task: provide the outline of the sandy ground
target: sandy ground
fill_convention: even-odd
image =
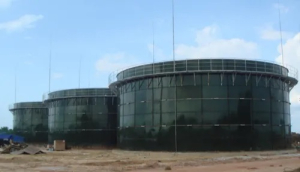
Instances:
[[[146,172],[155,171],[155,172],[164,171],[166,167],[170,167],[171,171],[182,172],[186,171],[197,172],[201,171],[220,172],[241,172],[245,171],[262,172],[279,172],[290,171],[300,167],[300,153],[293,150],[286,151],[262,152],[216,152],[204,153],[200,152],[196,153],[179,153],[157,152],[141,152],[133,151],[111,150],[67,150],[69,151],[55,152],[46,152],[46,154],[36,155],[6,155],[0,154],[0,172],[9,172],[13,171],[20,172],[96,172],[106,172],[111,171],[115,172],[128,171],[135,172],[142,171]]]

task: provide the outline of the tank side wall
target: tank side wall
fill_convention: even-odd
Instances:
[[[55,100],[48,103],[49,109],[49,131],[48,142],[52,144],[54,140],[66,140],[67,144],[80,145],[103,144],[103,145],[114,146],[116,143],[116,130],[117,104],[116,97],[82,97],[80,98],[71,98]]]
[[[19,135],[24,137],[26,142],[31,143],[47,142],[48,130],[48,109],[46,108],[23,108],[21,109],[17,109],[13,110],[13,129],[15,133]]]
[[[290,146],[291,127],[290,118],[290,107],[288,86],[281,80],[263,76],[239,74],[210,74],[191,74],[173,75],[161,77],[144,79],[129,82],[118,86],[119,97],[118,118],[118,144],[120,148],[136,150],[160,150],[175,151],[175,141],[176,141],[178,151],[216,151],[261,150],[284,149]],[[177,134],[175,135],[175,118]]]

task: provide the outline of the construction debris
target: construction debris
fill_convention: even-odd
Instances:
[[[54,149],[53,145],[48,144],[46,148],[48,151],[54,151]]]
[[[14,142],[10,140],[9,144],[4,144],[0,150],[0,154],[16,154],[14,155],[27,154],[33,155],[37,154],[44,153],[44,152],[37,148],[32,146],[28,146],[27,144],[23,143],[14,143]]]
[[[27,147],[27,145],[25,144],[17,144],[11,143],[10,145],[6,145],[3,147],[1,152],[0,153],[1,154],[10,154],[12,152],[21,150]]]
[[[10,154],[18,155],[23,154],[27,154],[31,155],[40,154],[44,153],[44,152],[37,148],[32,146],[29,146],[25,148],[18,151],[11,152]]]

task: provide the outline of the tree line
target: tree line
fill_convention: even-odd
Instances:
[[[8,128],[9,127],[0,127],[0,134],[3,133],[9,134],[13,134],[13,130]]]

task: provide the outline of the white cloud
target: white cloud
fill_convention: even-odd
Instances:
[[[169,55],[169,56],[164,53],[163,50],[158,47],[154,45],[154,60],[155,62],[164,61],[172,59],[171,55]],[[147,46],[150,53],[153,54],[153,44],[148,44],[148,46]],[[151,62],[153,61],[152,59]]]
[[[101,77],[106,79],[109,78],[109,82],[111,82],[115,81],[116,77],[117,74],[121,71],[127,68],[138,65],[138,60],[132,56],[128,55],[124,53],[113,53],[111,54],[106,54],[101,57],[96,63],[95,67],[96,67],[97,72],[101,73]]]
[[[260,57],[259,55],[256,43],[247,41],[239,38],[226,39],[218,38],[217,34],[218,28],[217,26],[208,26],[203,29],[198,31],[197,32],[195,42],[196,42],[196,46],[181,44],[177,45],[175,52],[176,54],[176,59],[202,58],[251,58],[251,59]]]
[[[102,72],[108,72],[108,73],[123,69],[127,67],[132,65],[137,64],[137,63],[136,59],[132,56],[128,55],[124,53],[115,53],[111,54],[106,54],[101,57],[96,63],[96,67],[97,71]]]
[[[9,7],[14,0],[0,0],[0,9],[3,8],[1,9]]]
[[[64,75],[62,73],[54,72],[56,73],[52,73],[52,79],[58,79],[63,78]]]
[[[279,30],[275,30],[271,25],[266,25],[266,26],[260,29],[260,35],[262,39],[269,40],[280,40],[281,36]],[[292,33],[283,31],[281,33],[282,34],[282,38],[284,39],[288,39],[292,37]]]
[[[285,13],[287,13],[289,10],[289,8],[285,6],[284,5],[279,3],[275,3],[274,5],[273,3],[273,8],[278,9],[280,9],[280,12]]]
[[[42,15],[24,15],[18,19],[11,21],[0,23],[0,30],[4,30],[8,32],[21,31],[25,29],[27,29],[35,27],[35,23],[40,20],[44,18],[43,17]]]
[[[300,32],[293,37],[285,41],[283,45],[284,64],[292,64],[299,73],[300,70]],[[300,100],[299,102],[300,94],[300,87],[299,82],[293,89],[290,93],[291,109],[292,121],[296,121],[294,119],[300,117],[296,117],[300,115]],[[281,45],[278,45],[278,51],[280,55],[276,58],[276,62],[281,63],[282,58],[281,51]],[[295,73],[292,69],[290,72],[291,76],[294,76],[291,74]],[[300,132],[300,127],[298,127],[296,132]]]
[[[291,103],[296,105],[299,104],[300,106],[300,94],[299,89],[296,88],[298,88],[296,85],[295,92],[293,89],[290,96],[290,101]]]
[[[283,51],[284,57],[284,59],[285,63],[290,64],[300,64],[300,32],[293,37],[289,39],[288,38],[284,44],[283,43],[283,47],[284,53]],[[282,56],[281,55],[281,44],[280,46],[279,44],[277,49],[280,54],[276,59],[276,62],[281,63]],[[294,67],[298,67],[300,65],[298,65]]]

